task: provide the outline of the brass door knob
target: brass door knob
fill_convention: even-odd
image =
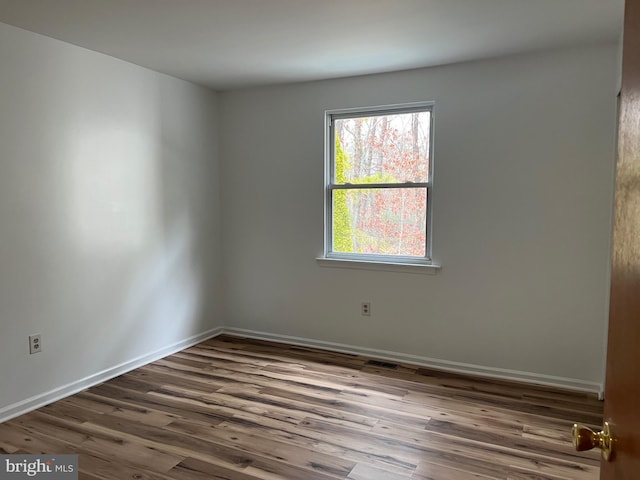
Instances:
[[[574,424],[572,430],[572,437],[574,446],[577,451],[583,451],[590,450],[594,448],[599,448],[602,452],[602,456],[604,460],[609,461],[611,457],[613,444],[613,440],[609,423],[605,421],[603,429],[601,432],[596,432],[585,426],[584,425]]]

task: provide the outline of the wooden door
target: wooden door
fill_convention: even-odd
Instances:
[[[640,0],[626,0],[623,52],[623,75],[620,103],[617,170],[616,176],[610,313],[605,396],[605,419],[611,423],[614,440],[614,455],[611,462],[602,462],[601,480],[640,480]]]

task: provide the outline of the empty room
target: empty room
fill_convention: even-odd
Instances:
[[[640,471],[640,293],[640,0],[0,0],[0,479],[305,480],[637,479]]]

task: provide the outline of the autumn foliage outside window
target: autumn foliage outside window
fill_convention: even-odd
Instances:
[[[430,165],[432,112],[430,106],[397,108],[370,112],[357,112],[329,113],[329,130],[330,152],[327,196],[328,226],[328,254],[392,256],[419,259],[429,259],[428,231],[429,199],[431,184]]]

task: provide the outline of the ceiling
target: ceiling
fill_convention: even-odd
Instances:
[[[618,40],[622,26],[624,0],[0,0],[0,21],[122,59],[184,79],[220,90],[266,84],[313,80],[416,68],[545,49]]]

